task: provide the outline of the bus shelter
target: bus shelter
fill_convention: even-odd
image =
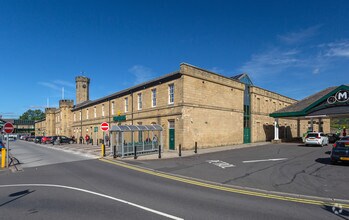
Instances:
[[[116,146],[117,153],[115,152],[118,156],[125,157],[133,155],[136,149],[137,154],[145,154],[154,153],[158,152],[159,146],[162,146],[162,134],[163,128],[159,125],[153,124],[155,125],[116,125],[112,126],[110,130],[110,134],[111,146]]]

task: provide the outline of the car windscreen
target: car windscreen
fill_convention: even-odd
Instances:
[[[306,136],[309,138],[310,137],[316,137],[314,138],[318,137],[318,134],[317,133],[310,133]]]

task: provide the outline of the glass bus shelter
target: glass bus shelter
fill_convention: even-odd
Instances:
[[[154,153],[158,152],[159,146],[163,146],[162,143],[162,134],[163,128],[159,125],[154,124],[154,125],[113,125],[109,131],[110,133],[110,142],[111,140],[110,147],[116,146],[116,155],[121,157],[125,157],[134,155],[135,149],[136,147],[137,154],[145,154]]]

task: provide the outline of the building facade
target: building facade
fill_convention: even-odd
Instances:
[[[103,138],[103,133],[99,127],[102,122],[107,122],[111,125],[124,124],[142,125],[151,124],[160,124],[163,128],[163,144],[165,149],[176,150],[181,143],[182,149],[192,149],[196,141],[200,148],[212,147],[254,142],[269,141],[273,139],[273,118],[269,117],[270,113],[283,108],[296,102],[294,99],[254,86],[246,74],[236,77],[229,78],[182,62],[178,71],[162,76],[158,78],[93,101],[89,99],[89,89],[90,79],[82,76],[76,77],[76,105],[70,100],[61,100],[58,109],[46,108],[46,121],[39,122],[41,129],[45,129],[47,135],[61,135],[83,137],[87,134],[94,140],[99,140]],[[302,136],[301,125],[307,130],[307,121],[288,120],[280,120],[280,129],[284,128],[284,133],[280,132],[282,138],[288,139]],[[121,117],[122,121],[114,120]]]

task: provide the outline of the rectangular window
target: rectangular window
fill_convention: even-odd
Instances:
[[[86,109],[86,119],[89,119],[89,111],[90,110]]]
[[[142,93],[139,93],[138,96],[138,110],[142,110]]]
[[[98,117],[97,116],[96,106],[94,106],[94,118]]]
[[[76,120],[76,113],[74,113],[74,123]]]
[[[80,109],[80,113],[79,111],[80,114],[80,118],[79,116],[81,122],[82,118],[82,111]]]
[[[173,104],[174,102],[174,84],[170,84],[168,88],[169,88],[169,104]]]
[[[104,104],[102,104],[102,117],[106,116],[105,115],[104,108]]]
[[[157,103],[156,102],[156,89],[152,89],[151,92],[152,90],[152,107],[156,107]]]
[[[113,100],[112,105],[111,114],[114,115],[115,114],[114,109],[115,109],[114,102]]]
[[[125,112],[128,112],[128,98],[125,98]]]

